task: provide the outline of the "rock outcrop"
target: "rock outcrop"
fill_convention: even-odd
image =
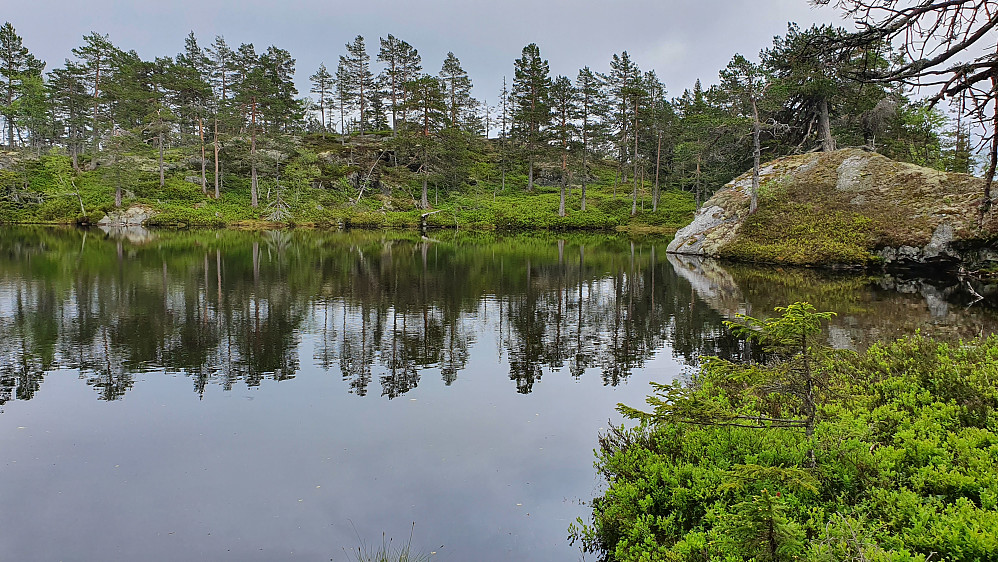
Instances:
[[[133,205],[126,209],[113,211],[110,212],[97,222],[99,226],[114,227],[144,226],[146,222],[157,214],[155,210],[146,205]]]
[[[963,174],[948,173],[888,159],[882,155],[858,149],[845,149],[828,153],[813,153],[783,157],[764,166],[760,171],[760,203],[758,213],[748,214],[751,171],[735,179],[706,201],[689,225],[679,230],[667,250],[672,253],[753,261],[810,265],[863,265],[874,262],[901,265],[990,261],[998,255],[986,247],[998,232],[998,219],[995,212],[979,215],[984,180]]]

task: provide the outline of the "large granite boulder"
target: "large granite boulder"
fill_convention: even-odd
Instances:
[[[997,256],[987,248],[998,232],[996,212],[980,213],[984,180],[963,174],[949,173],[888,159],[882,155],[858,149],[845,149],[833,152],[793,155],[770,162],[760,169],[760,203],[758,213],[749,215],[751,171],[733,180],[705,202],[689,225],[679,230],[667,250],[672,253],[753,261],[810,265],[859,265],[877,262],[892,264],[916,264],[990,261]]]

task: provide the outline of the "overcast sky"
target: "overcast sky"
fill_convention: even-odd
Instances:
[[[0,18],[9,19],[32,53],[48,62],[48,69],[61,65],[88,32],[108,33],[116,47],[137,51],[144,60],[181,52],[186,34],[193,29],[203,47],[222,34],[233,49],[241,42],[253,42],[259,53],[272,44],[290,51],[297,61],[297,83],[303,94],[307,91],[307,78],[323,60],[332,71],[346,43],[358,34],[365,37],[373,61],[377,57],[378,39],[390,33],[413,44],[422,54],[424,71],[437,73],[447,51],[453,51],[473,79],[476,97],[494,103],[504,75],[512,78],[513,61],[527,43],[536,42],[553,73],[574,77],[583,65],[605,73],[611,54],[627,50],[643,71],[654,69],[672,96],[679,94],[699,77],[706,83],[716,82],[718,72],[736,52],[754,59],[759,51],[770,44],[774,35],[784,34],[788,20],[807,26],[813,23],[846,24],[834,8],[814,8],[805,0],[623,0],[596,2],[573,0],[501,0],[490,2],[471,0],[411,0],[407,2],[376,0],[350,2],[327,0],[161,0],[157,1],[89,0],[27,2],[6,2]]]

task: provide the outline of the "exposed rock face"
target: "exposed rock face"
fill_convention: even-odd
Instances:
[[[760,216],[748,216],[751,171],[727,184],[705,203],[689,226],[678,231],[667,250],[673,253],[715,257],[743,257],[746,244],[778,246],[779,241],[765,238],[794,230],[795,223],[779,224],[779,216],[763,217],[766,207],[804,209],[792,221],[808,216],[808,223],[791,243],[807,254],[808,228],[819,231],[846,223],[858,231],[860,252],[872,258],[877,257],[885,263],[903,265],[986,260],[995,252],[983,251],[986,242],[998,235],[998,211],[987,214],[982,222],[978,213],[983,180],[963,174],[948,173],[891,160],[881,155],[857,149],[845,149],[833,152],[787,156],[769,163],[760,170]],[[822,265],[822,260],[809,261],[805,258],[782,259],[771,252],[759,261]],[[742,226],[754,221],[750,235]],[[731,249],[740,244],[739,253]]]
[[[145,205],[133,205],[126,209],[122,210],[113,211],[109,213],[97,223],[102,226],[115,227],[142,226],[151,218],[157,214],[152,208]]]

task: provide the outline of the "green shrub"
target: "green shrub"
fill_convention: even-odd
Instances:
[[[773,422],[730,423],[734,412],[744,420],[766,420],[794,414],[795,402],[781,393],[786,386],[760,384],[786,365],[737,365],[708,360],[695,379],[684,384],[663,386],[666,410],[673,412],[683,404],[705,415],[698,423],[688,417],[651,416],[635,428],[614,427],[601,437],[596,466],[609,483],[607,492],[593,501],[592,521],[571,526],[572,539],[612,560],[938,560],[971,561],[994,560],[998,546],[998,336],[949,346],[917,335],[889,343],[875,345],[863,354],[829,356],[813,365],[822,375],[814,434]]]

